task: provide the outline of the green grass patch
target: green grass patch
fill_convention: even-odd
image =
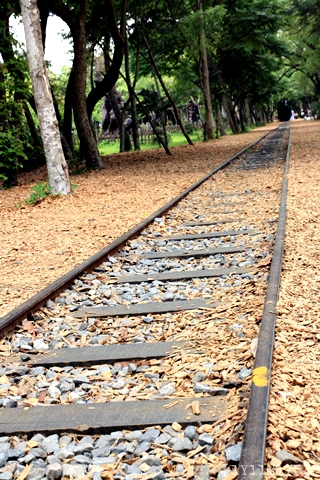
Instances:
[[[22,201],[17,204],[16,208],[20,209],[21,208],[25,208],[24,205],[35,205],[41,202],[47,198],[47,197],[51,196],[55,197],[60,195],[60,193],[56,194],[51,194],[52,190],[51,186],[46,182],[39,182],[39,183],[31,187],[32,193]],[[75,190],[77,188],[77,184],[71,182],[71,190]]]
[[[117,153],[119,153],[120,147],[120,143],[121,142],[117,141],[113,143],[109,143],[107,140],[103,140],[99,145],[99,151],[102,156],[105,156]],[[173,133],[170,135],[169,146],[170,147],[185,145],[188,143],[183,134],[181,133]],[[156,143],[141,143],[141,150],[149,150],[157,148],[162,148]],[[199,132],[199,138],[195,133],[191,133],[190,136],[191,140],[194,142],[202,141],[202,136]]]

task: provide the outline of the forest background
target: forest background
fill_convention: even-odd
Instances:
[[[50,70],[50,63],[46,65],[63,152],[69,169],[79,171],[104,168],[101,156],[111,151],[110,144],[114,139],[104,113],[104,126],[101,112],[104,105],[113,116],[120,139],[116,146],[120,151],[139,150],[147,139],[140,135],[144,125],[148,125],[151,131],[147,138],[157,146],[161,144],[169,156],[174,135],[183,136],[191,146],[196,139],[210,140],[228,133],[239,133],[273,120],[279,99],[288,98],[294,111],[298,113],[305,112],[317,117],[320,113],[320,35],[319,0],[218,0],[173,1],[169,0],[84,0],[76,1],[48,0],[34,0],[33,4],[38,6],[43,49],[46,49],[46,29],[49,16],[53,15],[63,19],[70,32],[64,35],[70,42],[72,65],[57,73]],[[17,185],[19,172],[34,169],[44,164],[46,157],[40,130],[39,112],[25,52],[14,38],[9,18],[20,17],[23,1],[5,0],[0,6],[0,179],[3,189]],[[42,196],[50,193],[51,186],[42,186]],[[126,126],[130,118],[130,136]],[[31,8],[27,1],[25,8]]]

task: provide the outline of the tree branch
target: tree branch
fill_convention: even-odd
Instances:
[[[121,22],[119,30],[115,12],[113,0],[106,0],[107,16],[109,20],[110,30],[115,46],[113,58],[111,65],[103,79],[100,83],[96,84],[95,88],[91,90],[87,98],[87,109],[89,118],[91,118],[93,110],[98,101],[113,87],[118,79],[120,70],[121,68],[124,54],[125,40],[122,34],[125,30],[126,0],[123,0],[121,6]]]

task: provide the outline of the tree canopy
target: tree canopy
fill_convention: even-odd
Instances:
[[[88,169],[103,168],[98,145],[102,133],[109,134],[114,124],[121,138],[121,150],[139,149],[139,125],[147,123],[167,150],[166,126],[169,121],[177,124],[186,137],[195,124],[203,130],[204,140],[225,134],[228,128],[235,134],[252,126],[273,120],[278,100],[287,97],[297,111],[308,110],[320,115],[320,71],[318,65],[320,53],[320,33],[319,0],[192,0],[172,2],[168,0],[37,0],[40,15],[43,46],[49,41],[46,32],[48,15],[57,15],[69,25],[73,56],[72,68],[66,68],[58,75],[48,71],[64,154],[68,162],[84,162]],[[22,168],[34,168],[45,161],[30,77],[25,54],[15,47],[15,40],[9,24],[10,16],[21,16],[19,1],[9,0],[0,4],[0,178],[7,187],[17,182],[17,172]],[[101,132],[102,118],[100,113],[102,108],[106,127],[106,132]],[[193,122],[190,108],[198,112]]]

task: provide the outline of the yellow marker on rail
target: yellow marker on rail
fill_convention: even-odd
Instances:
[[[268,368],[265,366],[260,366],[262,367],[255,368],[253,371],[253,376],[252,380],[255,385],[259,387],[264,387],[268,386],[268,381],[269,383],[268,376]]]

